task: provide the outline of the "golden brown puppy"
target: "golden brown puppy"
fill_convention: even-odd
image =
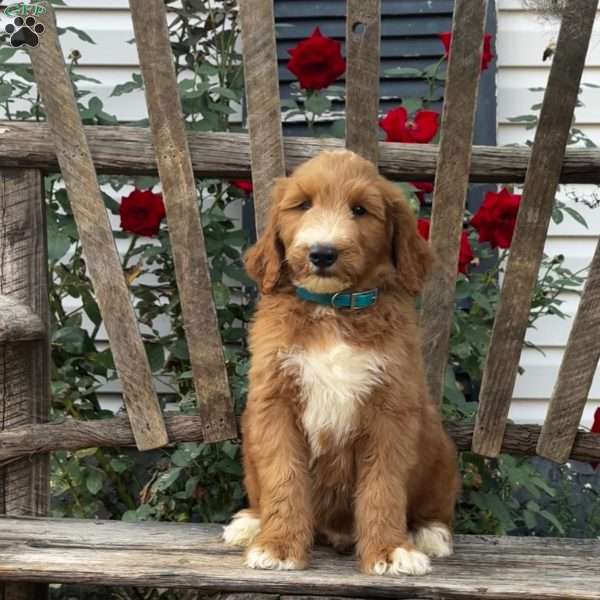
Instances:
[[[414,302],[423,285],[431,262],[429,247],[417,234],[415,219],[398,188],[380,176],[373,165],[350,151],[325,152],[298,168],[291,177],[276,181],[266,232],[246,256],[247,271],[258,283],[262,294],[250,334],[251,364],[249,397],[242,424],[245,482],[250,508],[239,512],[223,533],[227,544],[247,546],[246,562],[249,567],[268,569],[298,569],[306,567],[315,535],[342,551],[355,546],[363,571],[376,574],[423,574],[430,571],[429,556],[448,556],[452,551],[451,525],[459,483],[455,448],[443,428],[437,406],[428,398],[421,355],[421,343]],[[328,298],[337,306],[345,299],[332,293],[378,290],[361,298],[367,306],[356,310],[323,304]],[[318,294],[308,300],[297,297],[298,289],[309,295]]]

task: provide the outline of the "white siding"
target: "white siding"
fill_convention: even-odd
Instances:
[[[73,26],[88,33],[95,43],[91,44],[84,42],[71,32],[66,32],[60,39],[66,57],[74,49],[79,50],[82,56],[79,62],[81,74],[100,80],[102,85],[82,81],[81,87],[89,90],[104,102],[106,111],[117,115],[120,120],[136,120],[147,116],[143,91],[137,91],[123,96],[111,97],[110,95],[115,86],[131,79],[132,72],[139,72],[136,45],[130,42],[134,37],[133,29],[127,0],[66,0],[68,7],[56,7],[57,20],[60,27]]]
[[[520,125],[508,122],[508,118],[530,113],[530,107],[542,100],[543,92],[531,92],[528,88],[546,86],[550,63],[542,61],[543,52],[549,43],[557,39],[558,22],[545,20],[524,8],[520,0],[497,0],[498,18],[497,46],[498,144],[522,143],[532,138],[533,132]],[[523,350],[521,364],[526,371],[518,377],[510,416],[518,421],[541,422],[545,414],[571,325],[571,319],[564,320],[557,317],[548,317],[539,321],[537,329],[528,332],[528,339],[542,348],[544,354],[530,349]],[[588,221],[589,229],[584,228],[568,217],[559,225],[552,224],[545,250],[550,255],[563,254],[567,266],[574,270],[586,267],[590,262],[600,230],[600,208],[593,210],[576,205]],[[581,98],[585,105],[576,110],[576,122],[596,143],[600,145],[600,89],[585,88]],[[600,85],[600,17],[597,17],[582,82]],[[600,402],[600,371],[594,380],[583,423],[590,426],[594,407]],[[565,293],[562,310],[574,316],[578,303],[578,295]],[[592,186],[570,186],[572,190],[586,195],[596,189]],[[562,189],[560,197],[570,203]]]

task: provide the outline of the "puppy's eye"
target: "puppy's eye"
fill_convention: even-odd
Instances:
[[[305,200],[300,204],[295,207],[298,209],[304,211],[306,211],[312,208],[312,201],[310,200]]]
[[[367,211],[362,205],[354,205],[351,210],[353,215],[356,217],[359,217],[364,215],[368,212]]]

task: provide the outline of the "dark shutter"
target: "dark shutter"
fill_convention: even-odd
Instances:
[[[438,32],[451,30],[453,0],[382,0],[382,27],[380,85],[381,104],[380,109],[384,112],[400,104],[402,97],[422,96],[427,93],[426,84],[420,80],[382,76],[389,67],[404,67],[423,68],[439,60],[443,53],[443,47],[437,36]],[[275,0],[280,80],[284,99],[289,96],[288,84],[295,79],[287,68],[288,50],[310,34],[318,26],[323,34],[345,43],[345,0]],[[301,126],[290,124],[285,128],[301,135]],[[343,110],[342,106],[334,104],[334,110]],[[432,107],[440,111],[441,104]]]

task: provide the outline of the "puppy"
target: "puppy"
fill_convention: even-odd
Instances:
[[[248,403],[242,420],[245,484],[250,507],[238,513],[224,531],[226,544],[247,546],[246,565],[261,569],[305,569],[314,537],[342,551],[355,548],[363,572],[420,575],[430,572],[430,557],[448,556],[452,551],[451,529],[459,482],[455,447],[443,428],[438,408],[428,396],[421,354],[421,343],[414,302],[422,288],[432,260],[427,243],[418,235],[415,218],[398,188],[379,175],[374,165],[348,150],[322,153],[275,183],[265,235],[246,254],[246,268],[262,293],[250,334],[251,362]]]

